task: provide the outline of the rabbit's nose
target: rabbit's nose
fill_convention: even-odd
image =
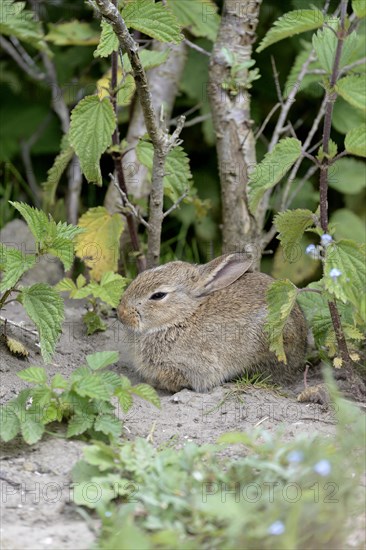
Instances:
[[[120,304],[117,309],[117,314],[118,318],[122,321],[123,319],[127,317],[127,311],[124,305]]]

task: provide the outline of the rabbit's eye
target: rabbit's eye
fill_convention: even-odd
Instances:
[[[160,300],[164,298],[167,294],[168,293],[161,292],[157,292],[153,294],[150,297],[151,300]]]

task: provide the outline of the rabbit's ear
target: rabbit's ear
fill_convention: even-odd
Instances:
[[[224,288],[228,286],[234,282],[246,272],[249,271],[253,263],[253,258],[243,255],[245,254],[236,253],[220,257],[201,267],[201,273],[203,280],[201,278],[198,296],[203,296]]]

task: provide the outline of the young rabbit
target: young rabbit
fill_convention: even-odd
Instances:
[[[284,344],[288,365],[278,361],[274,353],[270,352],[264,329],[266,317],[266,290],[274,280],[266,274],[250,271],[252,260],[241,254],[229,254],[220,257],[203,266],[176,261],[142,272],[125,291],[118,309],[118,313],[126,346],[124,359],[134,367],[150,385],[176,392],[187,387],[201,393],[241,375],[245,372],[259,372],[272,375],[274,380],[284,381],[304,365],[307,336],[307,331],[303,314],[296,304],[284,330]]]

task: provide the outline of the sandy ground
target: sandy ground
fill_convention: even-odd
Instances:
[[[17,549],[88,549],[93,542],[98,522],[90,516],[87,522],[72,503],[69,485],[71,468],[82,453],[83,442],[46,436],[37,444],[28,446],[17,439],[2,446],[1,492],[2,519],[1,545],[4,550]],[[302,389],[302,379],[297,386],[288,391],[288,396],[282,396],[267,390],[252,388],[240,396],[240,400],[232,395],[227,399],[228,392],[233,385],[218,388],[205,394],[184,390],[174,395],[159,391],[163,408],[159,410],[138,398],[133,408],[124,418],[125,437],[129,439],[152,434],[154,443],[159,444],[173,438],[178,449],[188,441],[199,443],[215,442],[219,435],[229,431],[250,430],[259,423],[268,431],[274,431],[280,426],[284,428],[283,438],[289,440],[301,432],[311,433],[317,432],[326,437],[332,437],[335,431],[335,415],[332,409],[325,411],[317,404],[297,403],[295,396]],[[106,332],[87,337],[81,321],[81,303],[67,300],[65,328],[52,364],[47,367],[50,376],[58,372],[66,377],[83,362],[86,354],[98,351],[119,349],[121,361],[112,369],[128,376],[134,384],[140,381],[134,373],[123,367],[123,350],[118,340],[118,327],[116,319],[109,319],[109,327]],[[11,356],[2,344],[0,361],[1,383],[1,402],[6,402],[17,394],[27,384],[15,376],[17,372],[33,364],[43,365],[33,336],[17,329],[11,329],[11,333],[26,343],[30,353],[28,360],[21,360]],[[25,321],[25,316],[20,305],[14,304],[7,308],[7,317],[16,322]],[[238,450],[233,448],[231,453],[234,458]]]

